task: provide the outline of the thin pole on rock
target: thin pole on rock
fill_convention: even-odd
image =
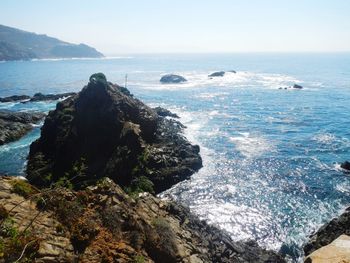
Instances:
[[[125,78],[125,88],[127,88],[128,75],[126,73]]]

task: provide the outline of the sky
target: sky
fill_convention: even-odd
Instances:
[[[350,0],[344,0],[170,0],[0,0],[0,24],[14,27],[33,32],[49,35],[68,42],[77,43],[84,43],[94,47],[106,55],[142,53],[197,53],[220,52],[350,52]]]

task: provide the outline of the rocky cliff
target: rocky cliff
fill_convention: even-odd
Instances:
[[[101,74],[92,75],[87,86],[78,94],[58,103],[56,109],[49,113],[42,128],[41,137],[31,145],[27,170],[29,181],[38,186],[46,186],[59,180],[64,176],[71,181],[75,186],[80,187],[94,183],[102,177],[108,177],[129,191],[146,191],[158,193],[183,180],[187,179],[202,166],[202,162],[198,146],[190,144],[182,135],[183,126],[179,122],[157,114],[157,111],[149,107],[131,95],[127,89],[106,81],[105,75]],[[83,170],[78,177],[74,173],[77,169]]]
[[[266,251],[258,247],[255,242],[233,242],[225,232],[207,224],[191,214],[187,208],[170,201],[161,200],[149,194],[144,193],[134,199],[126,195],[124,191],[112,181],[106,178],[100,181],[95,185],[79,191],[73,191],[58,185],[50,189],[39,190],[24,181],[11,177],[0,177],[0,262],[12,262],[21,259],[17,262],[120,262],[134,262],[138,263],[153,262],[165,263],[180,262],[196,263],[205,262],[284,262],[282,258],[272,252]]]

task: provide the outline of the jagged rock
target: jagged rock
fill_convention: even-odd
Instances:
[[[4,97],[0,98],[0,102],[4,103],[5,102],[12,102],[21,101],[28,100],[32,97],[25,95],[12,95],[14,96]]]
[[[350,162],[348,161],[346,161],[341,164],[341,168],[345,170],[350,172]]]
[[[308,242],[304,247],[304,251],[306,256],[310,254],[314,251],[333,242],[338,237],[343,234],[350,235],[350,207],[344,213],[337,218],[332,219],[330,222],[324,225],[314,234],[310,238]]]
[[[45,114],[38,112],[15,112],[4,110],[0,110],[0,145],[13,141],[17,140],[26,134],[33,129],[33,125],[39,121],[44,118]]]
[[[153,109],[157,112],[157,113],[159,116],[166,117],[179,118],[179,116],[177,114],[173,113],[170,111],[164,108],[160,107],[157,107]]]
[[[301,85],[295,84],[292,86],[292,88],[297,89],[303,89],[303,87]]]
[[[32,102],[43,101],[53,100],[57,100],[63,98],[69,97],[74,95],[77,93],[71,92],[67,92],[69,93],[55,94],[48,94],[46,95],[41,93],[37,93],[28,101]]]
[[[210,75],[207,76],[209,77],[223,77],[225,75],[225,71],[218,71],[220,72],[215,72],[210,74]]]
[[[257,262],[285,262],[282,258],[273,252],[259,248],[255,242],[233,242],[227,233],[205,223],[190,213],[188,208],[170,201],[166,201],[145,193],[134,199],[130,197],[118,186],[107,178],[101,180],[98,184],[79,191],[74,191],[59,187],[38,192],[26,199],[16,194],[13,185],[13,177],[1,177],[0,182],[0,206],[4,206],[14,221],[14,226],[21,230],[29,226],[28,230],[30,240],[37,240],[37,248],[24,254],[24,258],[29,262],[35,257],[35,262],[157,262],[161,263],[168,262],[190,263],[205,262]],[[17,260],[25,243],[21,244],[13,254]]]
[[[188,178],[203,165],[199,153],[199,147],[191,145],[182,135],[183,126],[179,122],[159,116],[156,111],[134,98],[126,89],[108,82],[102,73],[92,75],[87,86],[78,94],[58,103],[55,110],[49,113],[42,128],[41,137],[31,145],[27,169],[27,178],[34,184],[38,186],[45,186],[59,179],[66,174],[70,174],[74,167],[82,163],[87,167],[83,177],[73,179],[73,185],[79,186],[92,183],[102,177],[108,176],[122,186],[136,188],[146,185],[153,185],[156,194],[183,180]],[[47,174],[51,174],[51,178],[47,178]]]
[[[187,80],[183,77],[179,75],[172,74],[169,74],[162,76],[160,80],[161,83],[177,83],[186,82]]]

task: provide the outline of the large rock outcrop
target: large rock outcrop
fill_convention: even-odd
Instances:
[[[0,110],[0,145],[20,139],[23,136],[33,129],[33,125],[43,119],[45,115],[44,113],[36,112],[14,112],[6,110]]]
[[[53,182],[57,181],[64,176],[71,180],[75,186],[81,186],[95,182],[102,177],[108,176],[123,187],[128,187],[134,191],[138,189],[158,193],[183,180],[188,178],[203,165],[199,153],[199,146],[191,145],[181,134],[183,127],[179,122],[158,115],[156,111],[132,96],[127,89],[107,82],[103,73],[91,75],[88,85],[78,94],[58,103],[55,110],[49,113],[42,128],[41,137],[31,145],[27,169],[27,177],[29,181],[38,186],[46,186]],[[82,170],[79,177],[71,175],[78,169]]]
[[[168,74],[163,76],[162,76],[160,80],[160,82],[165,84],[178,83],[186,82],[187,80],[183,77],[179,75],[172,74]]]
[[[267,262],[285,262],[281,257],[272,252],[259,248],[255,242],[235,242],[224,232],[201,221],[196,217],[190,214],[188,209],[171,201],[161,200],[149,194],[142,194],[135,199],[130,197],[118,186],[107,178],[101,180],[98,184],[79,191],[73,191],[66,188],[58,187],[39,191],[25,182],[12,177],[0,177],[0,243],[0,262],[13,262],[21,257],[22,262],[39,262],[43,263],[60,262],[102,262],[106,263],[143,262],[176,263],[227,262]]]

